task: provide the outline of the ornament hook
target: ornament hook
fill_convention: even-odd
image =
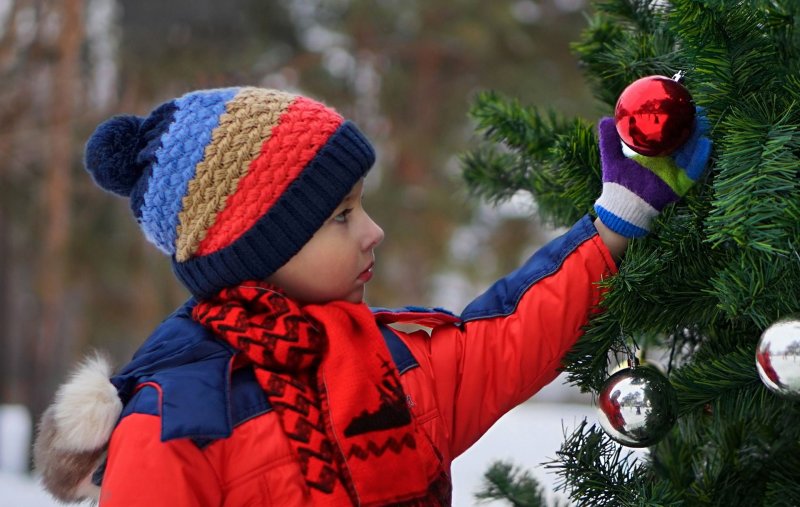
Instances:
[[[678,71],[678,72],[673,75],[671,79],[677,82],[682,84],[685,79],[685,75],[686,75],[685,71],[681,70]]]
[[[627,356],[628,368],[634,368],[638,366],[639,362],[636,355],[639,349],[638,345],[635,340],[631,337],[630,342],[631,340],[632,345],[630,348],[628,345],[628,340],[626,339],[626,335],[623,329],[620,326],[620,340],[625,350]]]

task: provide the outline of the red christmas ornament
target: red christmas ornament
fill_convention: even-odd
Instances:
[[[649,76],[636,80],[624,90],[618,99],[615,110],[615,121],[617,130],[623,143],[639,154],[647,156],[666,156],[673,152],[685,142],[693,131],[695,118],[695,107],[691,96],[688,91],[678,80],[682,76],[678,74],[672,79],[662,76]]]

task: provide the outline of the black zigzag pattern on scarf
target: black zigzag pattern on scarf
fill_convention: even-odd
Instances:
[[[234,317],[230,315],[233,308],[226,306],[218,315],[208,317],[206,323],[236,340],[237,348],[244,352],[248,351],[253,348],[260,348],[264,368],[270,371],[291,373],[317,363],[320,357],[319,350],[324,337],[314,325],[306,319],[296,316],[282,316],[287,312],[280,312],[270,315],[268,319],[261,319],[257,324],[234,321]],[[307,335],[308,346],[291,345],[285,353],[285,358],[274,358],[274,353],[279,342],[297,343],[301,342],[301,335]],[[278,319],[282,320],[285,328],[285,332],[272,332]],[[259,336],[255,338],[251,336],[254,328],[259,330]]]
[[[333,448],[325,433],[325,428],[319,400],[315,398],[312,388],[313,376],[303,374],[319,362],[320,352],[325,338],[314,321],[292,313],[284,297],[270,292],[265,292],[258,295],[261,310],[256,318],[245,319],[240,305],[225,304],[214,307],[217,312],[204,312],[199,315],[204,324],[220,333],[242,353],[259,357],[262,361],[254,361],[253,366],[271,404],[280,418],[286,437],[295,442],[294,445],[307,485],[325,493],[332,493],[339,479]]]
[[[372,455],[380,457],[386,452],[389,451],[399,454],[405,446],[411,449],[416,449],[416,442],[412,433],[405,433],[400,441],[390,436],[383,445],[376,444],[373,440],[369,440],[365,449],[357,444],[352,445],[348,452],[347,458],[354,456],[362,460],[366,460]]]
[[[327,494],[331,494],[339,481],[337,473],[332,467],[323,467],[321,470],[317,480],[308,479],[306,482],[309,487],[317,489]]]

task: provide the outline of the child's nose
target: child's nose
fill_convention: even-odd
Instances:
[[[383,230],[371,217],[367,216],[367,221],[368,233],[366,234],[365,249],[367,250],[372,249],[376,247],[384,240],[385,234]]]

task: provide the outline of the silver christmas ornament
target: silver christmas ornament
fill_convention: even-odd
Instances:
[[[598,402],[599,422],[609,437],[619,443],[629,447],[646,447],[654,444],[669,432],[676,420],[678,408],[676,395],[668,379],[655,368],[647,366],[637,366],[622,369],[610,376],[599,393]]]
[[[795,317],[776,322],[767,328],[762,334],[757,345],[756,356],[757,370],[762,381],[772,392],[791,398],[800,399],[800,318]]]

